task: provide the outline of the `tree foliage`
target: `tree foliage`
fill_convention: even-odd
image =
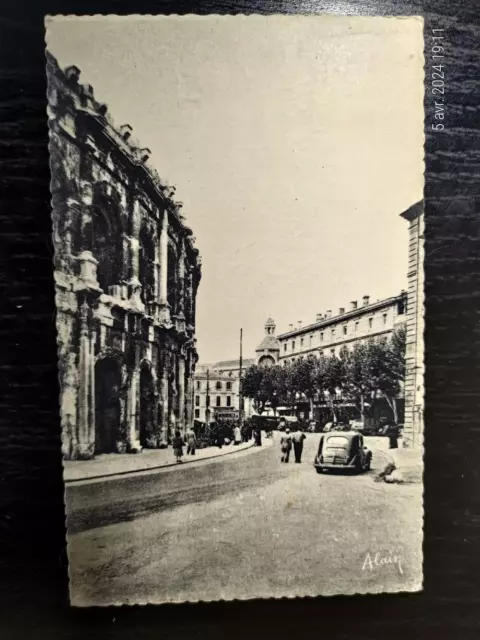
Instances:
[[[243,380],[242,388],[244,396],[252,399],[255,410],[261,414],[268,407],[275,409],[280,405],[293,406],[300,401],[309,401],[312,413],[314,400],[328,403],[335,421],[339,404],[347,400],[355,404],[364,417],[371,411],[380,393],[386,398],[396,418],[396,399],[400,393],[405,375],[405,332],[403,328],[395,331],[390,340],[385,339],[356,342],[351,350],[344,346],[339,355],[298,358],[294,361],[282,366],[264,367],[253,365],[246,370]]]

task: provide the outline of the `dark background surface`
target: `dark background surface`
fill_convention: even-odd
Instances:
[[[480,637],[480,581],[479,442],[480,388],[479,343],[480,259],[479,190],[479,39],[480,5],[476,2],[294,2],[113,2],[33,1],[4,3],[0,27],[0,253],[3,263],[0,275],[2,312],[0,316],[0,537],[0,637],[103,637],[264,637],[305,636],[349,639],[406,638],[468,639]],[[83,610],[69,609],[61,467],[56,356],[45,91],[43,15],[47,13],[136,13],[344,13],[370,15],[425,15],[426,125],[426,325],[427,371],[424,592],[417,595],[390,595]],[[431,29],[445,28],[446,114],[444,132],[432,132],[434,98],[431,94]]]

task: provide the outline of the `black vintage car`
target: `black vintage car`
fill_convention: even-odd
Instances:
[[[344,469],[354,471],[358,473],[370,470],[372,458],[372,453],[364,443],[363,437],[360,433],[354,432],[333,431],[324,434],[321,436],[317,453],[314,463],[317,473],[321,473],[326,470]]]
[[[277,429],[279,422],[279,417],[273,416],[254,415],[251,419],[252,426],[255,428],[258,428],[264,431],[271,431]]]

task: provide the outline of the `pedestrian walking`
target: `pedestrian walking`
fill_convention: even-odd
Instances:
[[[299,427],[298,427],[292,438],[295,458],[295,463],[300,463],[303,450],[303,444],[306,437]]]
[[[195,434],[193,430],[189,430],[187,434],[187,455],[195,455],[197,443],[197,440]]]
[[[240,427],[237,425],[234,429],[234,445],[238,445],[240,444],[242,440],[242,436]]]
[[[217,447],[221,449],[225,443],[225,438],[224,434],[223,429],[222,427],[219,427],[217,433]]]
[[[282,456],[281,461],[287,463],[289,462],[289,458],[292,445],[292,438],[290,434],[290,430],[287,426],[284,436],[283,434],[280,441]]]
[[[261,429],[256,427],[253,433],[254,437],[254,442],[255,446],[262,446]]]
[[[248,442],[248,428],[246,424],[244,424],[243,426],[242,424],[241,430],[242,442],[244,443]]]
[[[184,442],[179,431],[175,431],[175,436],[173,440],[173,449],[177,464],[182,462],[183,450]]]

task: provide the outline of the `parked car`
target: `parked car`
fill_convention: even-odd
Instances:
[[[361,420],[351,420],[350,423],[350,428],[354,431],[363,432],[365,429],[365,425],[363,421]]]
[[[368,447],[364,444],[363,436],[359,433],[355,432],[330,432],[321,436],[318,449],[314,463],[317,473],[321,473],[326,470],[344,469],[348,470],[352,470],[358,473],[370,470],[372,458],[372,453]]]
[[[279,424],[279,418],[275,416],[253,415],[251,419],[253,426],[261,429],[268,432],[277,429]]]
[[[280,423],[283,427],[283,430],[288,427],[291,431],[295,430],[300,427],[303,430],[304,426],[302,422],[298,417],[294,416],[282,416],[280,419]]]

